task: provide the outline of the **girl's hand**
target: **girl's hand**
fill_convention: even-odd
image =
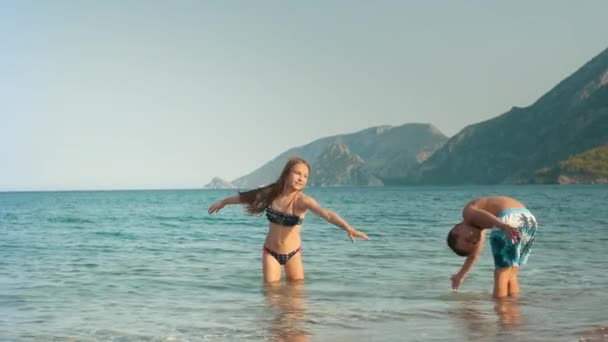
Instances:
[[[356,238],[362,238],[360,239],[370,240],[368,236],[364,233],[353,229],[353,230],[348,231],[347,233],[352,242],[355,243]]]
[[[452,289],[457,290],[460,286],[462,282],[465,279],[458,273],[453,275],[452,275],[451,279],[452,285]]]
[[[208,213],[211,214],[215,213],[221,210],[225,205],[224,201],[222,200],[223,201],[219,201],[210,206],[208,210]]]

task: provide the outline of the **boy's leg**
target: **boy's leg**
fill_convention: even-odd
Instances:
[[[513,266],[512,269],[510,277],[508,284],[508,295],[512,297],[516,297],[520,294],[520,289],[518,281],[518,274],[519,266]]]
[[[496,298],[503,298],[509,295],[509,280],[511,279],[511,275],[513,267],[502,267],[504,268],[499,268],[494,271],[494,287],[493,296]]]

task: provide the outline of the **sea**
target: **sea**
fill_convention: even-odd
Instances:
[[[359,230],[367,233],[372,240],[352,243],[342,230],[308,212],[302,230],[305,282],[263,285],[261,267],[262,245],[269,226],[264,216],[248,216],[241,206],[230,206],[211,216],[206,210],[216,200],[235,194],[235,190],[179,190],[10,192],[0,193],[0,341],[608,341],[608,185],[500,186],[460,186],[353,188],[312,188],[304,190],[325,208],[333,210]],[[493,262],[489,245],[458,291],[451,290],[450,276],[458,271],[464,259],[455,255],[446,245],[446,232],[461,219],[462,206],[477,196],[506,195],[521,200],[535,215],[540,226],[528,263],[519,270],[521,297],[497,301],[492,298]]]

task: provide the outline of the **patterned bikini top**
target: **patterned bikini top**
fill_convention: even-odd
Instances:
[[[303,222],[302,218],[294,214],[294,206],[297,195],[295,195],[290,205],[292,214],[285,213],[274,209],[272,209],[271,205],[266,208],[266,216],[269,221],[280,225],[288,227],[292,227],[297,225],[301,225]]]

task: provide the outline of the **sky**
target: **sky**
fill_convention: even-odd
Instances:
[[[563,0],[511,1],[259,1],[53,1],[9,0],[0,3],[0,191],[146,189],[202,188],[215,175],[231,181],[254,170],[286,150],[326,136],[354,132],[373,126],[429,122],[450,137],[466,126],[498,116],[514,106],[528,106],[608,46],[606,19],[608,0],[591,0],[576,2]]]

